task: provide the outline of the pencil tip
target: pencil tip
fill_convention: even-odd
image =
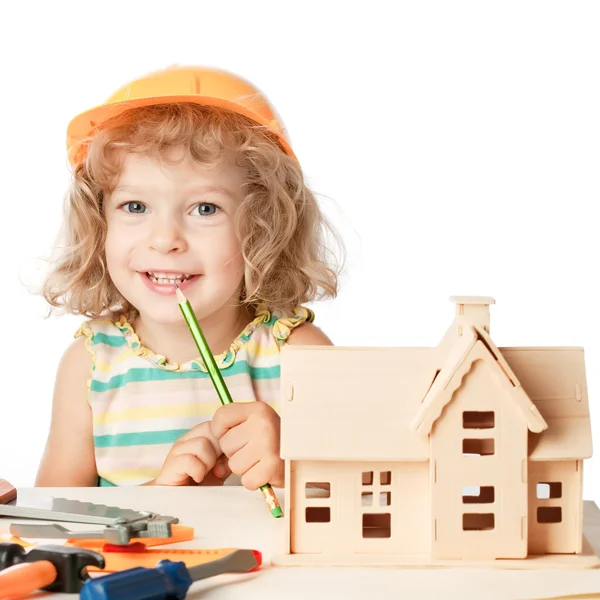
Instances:
[[[185,303],[186,301],[186,299],[183,293],[180,289],[177,283],[175,283],[175,290],[177,298],[180,304],[181,303]]]

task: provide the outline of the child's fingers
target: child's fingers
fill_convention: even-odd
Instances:
[[[228,466],[227,458],[225,455],[221,455],[217,460],[215,465],[204,478],[201,485],[208,486],[221,486],[225,483],[223,482],[232,474]]]
[[[229,430],[220,438],[219,443],[221,451],[228,456],[231,457],[237,453],[246,446],[249,440],[256,439],[256,433],[252,424],[246,421],[234,428]]]
[[[211,425],[209,421],[207,421],[193,427],[179,438],[177,440],[174,445],[175,446],[192,439],[200,438],[204,437],[210,441],[216,452],[220,454],[220,448],[218,439],[216,438],[211,429]]]
[[[207,428],[210,430],[210,422],[206,421],[198,424],[189,429],[189,430],[177,439],[175,443],[189,439],[195,437],[199,437],[204,435]]]
[[[229,457],[229,467],[233,473],[242,476],[252,469],[261,459],[262,455],[254,442],[249,442],[234,454]]]
[[[217,460],[212,470],[213,474],[218,478],[222,480],[226,479],[230,476],[232,472],[229,466],[227,456],[223,453]]]
[[[206,421],[196,425],[190,429],[184,434],[177,439],[175,443],[178,443],[192,438],[206,436],[211,433],[210,428],[210,421]]]
[[[277,466],[277,461],[276,457],[265,457],[241,475],[241,484],[247,489],[253,491],[270,482],[276,472]]]
[[[197,483],[201,483],[210,469],[202,461],[192,454],[184,454],[175,457],[171,466],[173,475],[178,479],[184,480],[190,477]]]
[[[178,456],[172,456],[167,459],[155,481],[156,485],[176,486],[189,485],[191,479],[197,484],[203,481],[210,469],[199,458],[192,454],[183,454]]]
[[[195,456],[203,462],[209,469],[213,467],[218,457],[218,454],[210,440],[205,437],[198,437],[189,439],[174,445],[170,453],[171,456],[176,457],[184,455],[191,455]]]
[[[257,401],[251,402],[232,403],[219,407],[213,416],[210,425],[211,430],[217,439],[221,439],[229,430],[242,424],[252,415],[266,414],[269,408],[265,403]]]

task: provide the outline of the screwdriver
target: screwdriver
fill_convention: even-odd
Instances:
[[[180,600],[184,599],[190,586],[196,581],[225,573],[247,573],[255,570],[261,565],[262,555],[258,550],[240,549],[216,560],[189,568],[181,561],[162,560],[153,568],[145,568],[139,567],[90,579],[85,582],[80,593],[80,600]]]

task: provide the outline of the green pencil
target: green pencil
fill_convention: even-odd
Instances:
[[[212,353],[204,336],[190,304],[176,283],[175,285],[178,302],[183,315],[202,358],[211,378],[212,382],[223,405],[233,402],[228,389],[217,366]],[[277,518],[282,517],[283,514],[277,498],[270,484],[259,487],[270,509],[271,514]]]

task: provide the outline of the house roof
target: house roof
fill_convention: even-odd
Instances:
[[[463,330],[463,334],[457,338],[435,382],[429,390],[412,422],[413,429],[421,435],[429,435],[433,425],[452,398],[454,393],[461,385],[463,378],[470,369],[473,362],[479,359],[485,359],[498,376],[498,381],[503,384],[508,396],[520,410],[530,431],[539,433],[547,428],[547,424],[522,387],[519,381],[498,349],[485,331],[474,326],[466,326]]]
[[[426,396],[432,399],[451,373],[449,365],[456,364],[479,344],[492,348],[502,357],[501,368],[521,386],[515,400],[527,416],[530,433],[529,453],[532,460],[560,460],[589,458],[593,451],[583,349],[579,348],[494,347],[484,332],[478,331],[471,340],[462,340],[444,360],[436,348],[351,348],[328,346],[283,346],[281,356],[281,454],[284,459],[307,460],[382,460],[416,461],[429,459],[429,442],[427,437],[417,433],[411,425],[421,421]],[[430,405],[427,419],[435,418],[435,410]]]
[[[500,350],[521,384],[548,424],[548,429],[541,434],[530,434],[529,452],[531,460],[574,459],[590,458],[592,454],[592,438],[587,387],[584,349],[576,347],[505,347]]]
[[[328,346],[313,347],[287,344],[281,350],[281,457],[291,459],[318,460],[427,460],[429,456],[429,441],[420,437],[410,428],[410,424],[437,371],[435,353],[429,348],[373,348],[359,349]]]

